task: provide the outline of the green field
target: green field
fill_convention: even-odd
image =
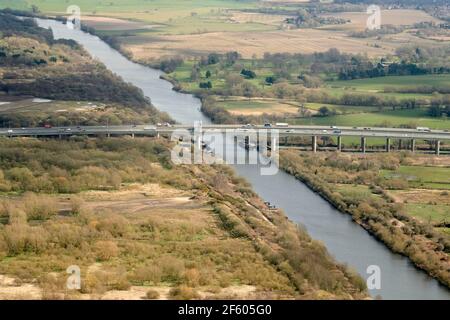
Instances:
[[[450,74],[443,74],[441,75],[429,75],[407,76],[395,76],[381,77],[366,79],[361,79],[342,81],[331,81],[327,82],[327,88],[325,89],[328,94],[335,96],[341,96],[347,93],[359,93],[376,94],[385,97],[390,97],[400,99],[414,98],[419,99],[426,99],[431,97],[431,94],[416,93],[384,92],[384,88],[390,88],[391,90],[400,89],[417,88],[415,87],[426,86],[450,87]]]
[[[205,10],[212,8],[241,8],[250,6],[257,1],[209,0],[153,0],[149,1],[143,0],[116,0],[112,1],[86,0],[78,0],[74,3],[60,0],[0,0],[0,7],[5,8],[5,7],[28,8],[35,4],[41,11],[48,12],[56,12],[60,13],[65,12],[67,7],[72,4],[78,5],[82,11],[89,12],[95,11],[98,13],[137,13],[152,9],[164,11],[169,10],[174,13],[175,18],[178,12],[195,8],[201,8]]]
[[[376,112],[378,111],[377,107],[365,106],[355,106],[337,105],[321,103],[306,103],[305,105],[307,109],[318,111],[321,107],[325,106],[330,110],[335,112],[338,114],[348,114],[359,113],[372,112]]]
[[[396,171],[389,171],[385,170],[380,173],[386,178],[395,179],[400,179],[408,181],[410,187],[418,188],[439,189],[450,189],[450,168],[446,167],[437,167],[415,166],[402,166]]]
[[[450,205],[438,205],[432,204],[434,205],[424,204],[406,204],[406,209],[407,213],[417,218],[426,222],[437,223],[446,221],[450,221]]]
[[[354,88],[358,91],[383,91],[385,87],[395,87],[402,88],[416,86],[450,86],[450,74],[444,74],[440,75],[429,75],[407,76],[391,76],[366,79],[362,79],[343,81],[337,81],[329,82],[329,86],[342,88],[345,87],[350,88]]]
[[[188,34],[221,31],[259,31],[272,30],[276,28],[257,23],[235,24],[229,23],[227,10],[250,8],[257,6],[258,1],[212,0],[153,0],[149,1],[143,0],[125,0],[103,1],[77,0],[75,3],[57,0],[0,0],[0,8],[30,9],[33,4],[42,12],[49,14],[65,14],[69,5],[76,5],[80,7],[82,20],[84,15],[106,16],[160,25],[153,32],[142,33],[131,30],[127,32],[133,34],[138,33],[142,36],[151,36],[155,34]]]
[[[428,127],[434,129],[450,129],[450,120],[430,117],[427,114],[427,109],[415,109],[411,110],[404,110],[388,111],[376,113],[365,113],[342,115],[323,117],[316,117],[296,119],[289,121],[294,124],[306,125],[310,124],[317,125],[329,125],[348,126],[395,127],[406,126],[414,128],[415,127]]]

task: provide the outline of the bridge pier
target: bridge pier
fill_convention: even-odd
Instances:
[[[133,132],[131,135],[132,140],[133,139],[135,138],[135,134]]]
[[[317,151],[317,136],[312,136],[312,150],[315,154]]]
[[[440,140],[436,140],[435,145],[435,151],[436,155],[438,155],[439,157],[440,153]]]
[[[398,146],[399,152],[402,148],[402,139],[399,139],[398,144]]]
[[[416,141],[417,140],[413,139],[411,141],[411,151],[414,153],[416,150]]]
[[[340,151],[338,152],[342,151],[342,138],[341,136],[337,136],[337,151]]]
[[[361,137],[361,149],[362,153],[366,153],[366,137]]]
[[[391,150],[391,140],[390,138],[386,138],[386,152],[388,152],[388,154]]]

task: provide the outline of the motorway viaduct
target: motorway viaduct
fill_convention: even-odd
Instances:
[[[233,134],[243,136],[253,134],[259,130],[263,129],[268,130],[277,130],[280,138],[299,137],[311,137],[312,147],[312,151],[316,152],[318,149],[318,137],[334,137],[337,141],[336,150],[342,151],[342,137],[359,137],[361,142],[360,151],[367,152],[366,144],[368,138],[386,138],[385,151],[391,151],[391,141],[395,139],[404,140],[408,140],[411,151],[416,151],[416,140],[424,140],[432,142],[434,146],[434,151],[438,156],[441,152],[441,141],[450,141],[450,132],[443,130],[384,128],[378,128],[338,127],[310,126],[274,126],[270,127],[266,126],[219,125],[203,125],[201,130],[217,133],[222,133]],[[168,125],[164,126],[146,125],[125,125],[123,126],[82,126],[45,128],[41,127],[31,128],[22,128],[0,129],[0,136],[7,137],[53,137],[88,136],[149,136],[170,135],[177,130],[186,130],[193,133],[194,127],[185,125]]]

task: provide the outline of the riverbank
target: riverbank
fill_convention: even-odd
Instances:
[[[357,155],[353,157],[346,155],[323,155],[305,154],[301,155],[292,151],[282,151],[280,157],[280,168],[295,177],[321,196],[340,211],[351,215],[352,219],[376,238],[381,241],[394,252],[406,256],[413,262],[415,266],[423,270],[446,286],[450,288],[450,274],[449,270],[450,262],[450,238],[445,234],[430,229],[430,225],[409,216],[402,209],[399,203],[394,202],[386,190],[376,183],[376,175],[371,178],[370,169],[363,169],[356,174],[354,169],[348,171],[341,169],[345,166],[358,166],[358,162],[376,162],[375,157]],[[359,198],[356,193],[351,194],[340,193],[337,188],[336,182],[351,186],[354,184],[367,187],[368,192],[365,197]],[[394,163],[390,162],[385,164],[381,163],[379,168],[385,169]],[[353,177],[346,177],[346,174],[353,175]],[[333,176],[327,176],[331,173],[333,169]],[[390,159],[397,156],[389,155]]]

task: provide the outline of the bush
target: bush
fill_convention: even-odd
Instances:
[[[58,204],[56,199],[52,197],[48,196],[41,195],[37,195],[33,193],[26,193],[23,198],[22,201],[25,211],[29,220],[44,220],[49,218],[54,215],[58,212]]]
[[[98,241],[95,245],[96,257],[97,255],[98,260],[103,261],[107,261],[113,259],[111,258],[117,257],[119,253],[119,249],[115,242],[111,241]]]
[[[146,292],[146,299],[153,300],[155,300],[159,298],[160,296],[160,294],[155,290],[151,289]]]
[[[70,199],[71,211],[72,215],[78,215],[80,214],[84,204],[84,199],[78,196],[72,196]]]
[[[176,300],[190,300],[199,299],[200,297],[198,293],[193,289],[189,287],[182,285],[181,286],[171,289],[169,293],[170,297]]]

